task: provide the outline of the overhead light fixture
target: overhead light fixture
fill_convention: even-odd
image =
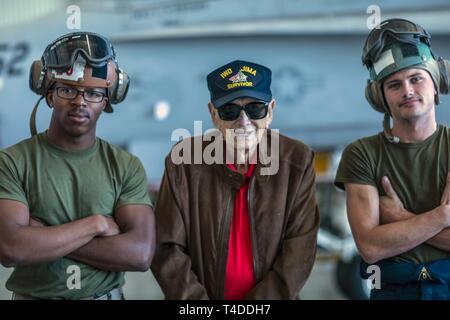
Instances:
[[[164,100],[160,100],[156,102],[153,107],[153,114],[154,118],[158,121],[162,121],[166,119],[169,116],[170,112],[170,104],[168,101]]]

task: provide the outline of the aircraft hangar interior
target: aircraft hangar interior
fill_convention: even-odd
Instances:
[[[271,97],[264,106],[272,109],[270,128],[294,140],[300,140],[314,151],[315,193],[320,219],[314,245],[299,246],[298,251],[316,247],[312,271],[292,298],[307,300],[368,300],[374,278],[362,279],[360,274],[361,258],[354,236],[348,219],[346,193],[335,187],[336,174],[345,148],[354,141],[383,132],[383,114],[374,110],[366,99],[365,92],[369,78],[375,83],[380,73],[377,69],[391,63],[396,69],[400,63],[395,55],[384,55],[372,65],[375,75],[373,79],[362,61],[364,43],[369,34],[385,19],[405,19],[421,26],[430,34],[434,57],[450,58],[450,3],[446,0],[352,0],[344,1],[322,0],[61,0],[0,0],[0,149],[5,150],[31,136],[30,127],[34,121],[37,133],[46,133],[50,123],[75,126],[91,120],[96,114],[69,114],[69,121],[58,117],[58,110],[51,105],[55,99],[89,100],[108,99],[114,112],[102,112],[93,132],[98,137],[135,156],[142,164],[151,201],[155,204],[167,173],[166,158],[179,140],[191,136],[198,136],[215,127],[208,104],[212,99],[212,90],[233,90],[238,85],[253,87],[267,80],[259,67],[264,66],[271,70]],[[51,87],[53,95],[36,94],[51,72],[45,67],[64,59],[56,56],[65,39],[46,47],[60,36],[77,32],[93,32],[109,40],[114,47],[118,82],[114,98],[109,91],[94,92]],[[7,251],[13,245],[0,245],[0,300],[10,300],[14,290],[30,290],[29,296],[45,297],[44,292],[56,292],[44,278],[36,280],[37,291],[23,283],[56,270],[45,271],[38,253],[35,260]],[[129,300],[158,300],[166,298],[161,285],[148,265],[143,271],[132,270],[124,273],[123,294]],[[23,191],[21,206],[32,220],[32,207],[50,197],[48,189],[36,190],[19,181],[13,187]],[[65,57],[71,68],[52,71],[52,79],[71,79],[76,63],[93,63],[102,57],[87,56],[85,52]],[[182,199],[189,199],[197,194],[200,199],[185,206],[197,212],[205,209],[204,198],[220,189],[207,185],[201,190],[180,191]],[[217,242],[222,233],[215,230],[206,236],[183,235],[186,239],[185,255],[199,253],[191,246],[201,241],[200,248],[211,248],[202,242]],[[27,159],[0,159],[0,179],[28,168]],[[1,215],[13,217],[1,200],[7,199],[7,204],[19,199],[6,195],[8,185],[0,183],[0,233],[13,226]],[[207,82],[208,73],[233,61],[251,61],[257,67],[244,67],[236,74],[222,70],[215,81]],[[437,124],[450,125],[450,99],[442,94],[435,113]],[[202,252],[202,258],[193,258],[192,267],[207,273],[198,277],[200,282],[215,273],[225,272],[225,266],[211,272],[207,261],[208,253]],[[276,272],[295,267],[292,256],[265,263],[259,271]],[[61,259],[71,252],[61,247],[42,245],[42,256]],[[280,255],[305,255],[291,248],[287,238],[278,245]],[[0,234],[0,242],[20,244],[21,234],[26,240],[25,231],[18,231],[7,239]],[[176,222],[196,230],[212,223],[181,219]],[[274,230],[277,218],[292,222],[283,213],[266,208],[265,214],[273,216]],[[251,107],[262,107],[251,103],[237,109],[251,119]],[[272,188],[276,194],[295,184],[289,177],[284,180],[287,185]],[[412,248],[404,246],[404,251],[389,250],[382,258],[400,255]],[[169,200],[167,195],[160,197],[181,212],[179,199]],[[67,190],[57,190],[56,197],[65,209],[65,195]],[[254,248],[279,239],[257,240],[252,238]],[[253,264],[256,277],[258,263],[270,259],[260,254]],[[55,183],[65,186],[64,180],[75,181],[76,177],[60,176]],[[58,220],[49,218],[44,227],[57,228]],[[227,88],[218,80],[235,74]],[[424,53],[418,70],[429,70]],[[88,258],[73,259],[92,269]],[[44,96],[32,120],[32,111],[40,96]],[[426,174],[414,179],[418,184],[429,180]],[[217,108],[217,117],[233,117]],[[16,263],[8,264],[6,256],[18,257]],[[70,277],[72,273],[61,269],[59,277]],[[175,273],[157,267],[161,276]],[[69,223],[77,219],[69,215],[60,220]],[[435,183],[443,190],[445,177]],[[99,170],[98,176],[90,180],[107,179]],[[93,66],[92,75],[106,65]],[[173,229],[167,234],[184,238]],[[441,72],[441,84],[450,79]],[[169,226],[159,228],[158,217],[155,228],[163,232]],[[168,187],[181,188],[184,180]],[[405,201],[413,201],[415,197],[412,191]],[[123,200],[118,197],[109,199],[116,204]],[[417,104],[427,99],[418,94]],[[259,199],[247,210],[255,210]],[[279,237],[293,231],[288,227]],[[125,75],[129,80],[128,87],[123,84]],[[417,238],[416,247],[426,240]],[[187,266],[174,258],[172,263]],[[32,267],[41,264],[35,275]],[[114,270],[103,277],[114,277]],[[219,227],[224,234],[231,229]],[[15,277],[15,268],[23,268]],[[12,166],[3,170],[6,161]],[[86,208],[79,204],[74,204],[74,208]],[[213,203],[211,215],[218,206]],[[412,102],[402,109],[414,107]],[[250,225],[259,222],[250,218]],[[20,264],[22,260],[35,262]],[[78,217],[85,218],[89,211]],[[73,244],[72,251],[80,247]],[[124,232],[121,224],[118,232]],[[270,102],[273,97],[276,107]]]

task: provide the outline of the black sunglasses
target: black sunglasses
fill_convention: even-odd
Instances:
[[[232,121],[238,119],[243,109],[249,118],[253,120],[257,120],[265,118],[268,112],[269,102],[257,101],[255,102],[251,102],[243,106],[233,103],[228,103],[218,108],[218,112],[219,116],[222,120],[228,121]]]

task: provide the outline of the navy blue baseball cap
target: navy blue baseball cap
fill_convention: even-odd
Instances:
[[[236,60],[221,67],[211,72],[207,77],[207,82],[211,97],[211,101],[216,108],[218,108],[225,104],[238,98],[248,97],[257,99],[262,101],[269,102],[272,100],[272,94],[270,89],[271,79],[271,70],[261,65],[245,61]]]

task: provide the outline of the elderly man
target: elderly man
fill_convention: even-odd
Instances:
[[[380,269],[381,284],[371,291],[371,299],[449,299],[450,237],[450,198],[448,176],[450,165],[450,130],[444,126],[437,124],[435,110],[441,94],[448,93],[449,85],[448,61],[436,58],[431,49],[430,36],[422,27],[404,19],[390,19],[381,23],[379,27],[373,29],[367,39],[363,54],[363,61],[369,69],[371,79],[367,84],[366,95],[369,102],[376,110],[385,114],[384,130],[376,135],[358,140],[347,147],[343,154],[336,178],[336,185],[347,191],[348,216],[354,237],[364,262],[361,272],[367,278],[368,263],[377,264]],[[392,129],[389,123],[391,117],[393,121]]]
[[[206,78],[212,99],[208,105],[213,122],[220,133],[213,142],[217,145],[225,145],[224,161],[196,164],[186,162],[174,164],[173,153],[166,158],[164,175],[155,210],[157,226],[157,246],[152,266],[152,270],[167,299],[294,299],[310,274],[315,258],[319,216],[315,195],[315,177],[312,150],[302,143],[267,130],[272,120],[275,103],[270,90],[271,70],[261,65],[244,61],[234,61],[211,72]],[[266,170],[269,164],[263,159],[263,141],[271,147],[277,143],[276,154],[271,154],[272,161],[278,161],[277,170]],[[195,145],[199,138],[202,148],[192,152],[204,152],[212,142],[203,136],[183,140],[180,144]],[[221,139],[222,143],[217,144],[217,139]]]

